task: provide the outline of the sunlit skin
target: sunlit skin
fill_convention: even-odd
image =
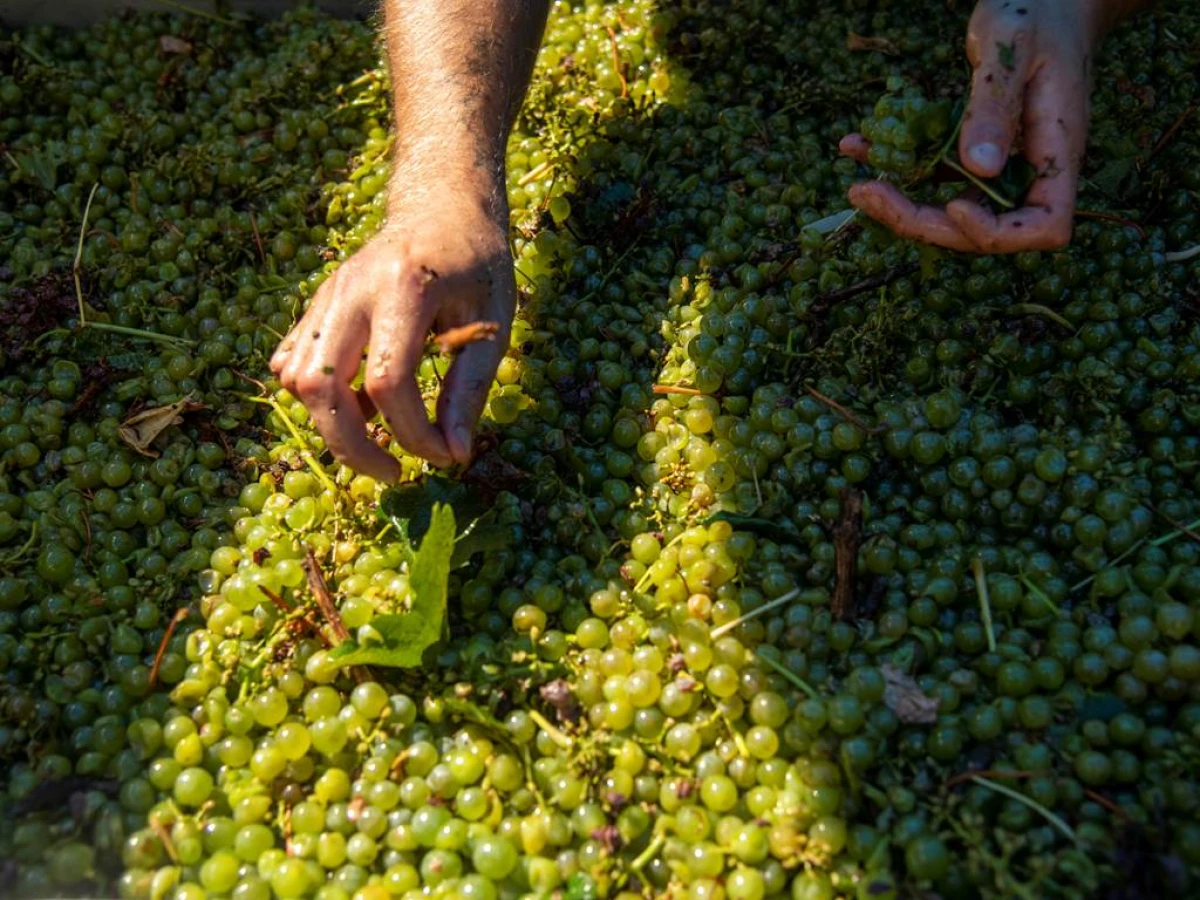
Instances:
[[[390,0],[385,5],[385,31],[395,96],[397,141],[386,223],[381,232],[323,283],[303,318],[281,343],[270,364],[283,386],[304,402],[333,455],[354,469],[382,480],[397,480],[400,464],[367,437],[366,422],[377,411],[403,449],[440,467],[470,462],[473,431],[507,342],[515,305],[515,287],[507,239],[504,147],[529,79],[549,6],[545,0],[455,0],[426,4]],[[959,147],[963,165],[982,178],[998,175],[1011,152],[1021,152],[1040,173],[1022,208],[998,216],[970,199],[955,200],[943,208],[916,205],[893,186],[877,180],[853,186],[850,203],[902,236],[962,251],[1000,253],[1060,247],[1070,240],[1077,181],[1087,136],[1091,59],[1104,34],[1146,0],[982,0],[970,20],[965,48],[975,74]],[[415,376],[429,334],[479,321],[500,323],[495,339],[470,344],[457,355],[437,398],[436,422],[429,419]],[[869,144],[857,133],[841,140],[842,153],[865,162]],[[366,355],[362,392],[350,388]]]

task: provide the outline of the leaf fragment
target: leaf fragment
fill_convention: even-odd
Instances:
[[[913,678],[900,669],[890,664],[885,664],[880,667],[885,680],[884,703],[895,714],[902,724],[933,724],[937,721],[938,699],[927,696],[920,688]]]
[[[374,617],[370,624],[382,639],[381,643],[362,647],[351,641],[345,641],[331,652],[330,659],[340,666],[364,665],[397,668],[415,668],[421,665],[424,652],[441,638],[447,606],[448,582],[456,535],[455,515],[450,506],[438,502],[432,508],[429,526],[410,566],[409,587],[413,599],[408,612]]]
[[[863,51],[875,51],[890,55],[899,55],[900,52],[896,45],[886,38],[859,35],[852,31],[848,33],[846,45],[848,50],[852,52]]]
[[[169,35],[161,35],[159,38],[159,49],[162,54],[167,55],[176,55],[189,56],[193,51],[193,45],[187,41],[177,37]]]
[[[196,394],[190,394],[175,403],[146,410],[125,420],[118,429],[118,433],[122,440],[139,453],[151,458],[156,458],[159,454],[152,446],[159,436],[169,428],[182,423],[184,414],[206,408],[204,404],[198,402]]]

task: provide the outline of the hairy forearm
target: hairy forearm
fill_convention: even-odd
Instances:
[[[385,0],[385,31],[394,98],[397,133],[389,209],[393,214],[420,194],[450,185],[488,199],[498,216],[504,207],[504,160],[507,137],[526,90],[546,20],[549,0]]]

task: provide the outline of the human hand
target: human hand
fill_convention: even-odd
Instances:
[[[1038,174],[1021,208],[997,215],[971,199],[956,199],[942,208],[916,204],[890,183],[874,181],[853,185],[848,194],[851,204],[904,237],[963,251],[1002,253],[1062,247],[1070,241],[1079,172],[1086,142],[1092,52],[1112,13],[1105,0],[980,0],[970,20],[966,43],[967,56],[974,70],[971,92],[959,139],[959,156],[963,166],[981,179],[1000,175],[1020,134],[1020,151]],[[850,134],[840,141],[841,153],[865,163],[870,144],[860,134]]]
[[[384,229],[333,273],[316,293],[306,313],[286,337],[270,361],[283,386],[304,402],[333,456],[354,469],[380,479],[395,480],[401,472],[397,461],[368,438],[365,421],[378,410],[400,446],[438,466],[469,462],[473,428],[484,405],[497,366],[506,349],[516,300],[512,264],[504,223],[508,220],[485,202],[423,202],[419,211],[393,213]],[[438,398],[436,424],[430,421],[415,376],[430,334],[482,320],[501,325],[493,340],[473,343],[461,349],[450,368]],[[355,392],[350,385],[359,372],[364,347],[368,347],[362,392]]]

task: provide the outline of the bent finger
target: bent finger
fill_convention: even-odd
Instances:
[[[858,133],[853,133],[844,136],[839,142],[838,149],[841,154],[863,164],[868,163],[868,154],[871,146],[869,141],[862,135]]]
[[[357,471],[377,479],[390,482],[398,479],[401,471],[398,461],[368,438],[365,421],[354,392],[347,383],[338,381],[321,392],[319,397],[307,403],[310,415],[325,441],[328,448],[338,460]]]
[[[971,252],[978,249],[947,215],[945,211],[935,207],[916,204],[891,184],[875,181],[852,186],[848,194],[851,204],[902,237],[940,246],[950,249]]]
[[[1027,8],[1018,3],[980,3],[968,29],[967,52],[974,69],[970,95],[959,140],[959,152],[963,165],[979,177],[993,177],[1002,171],[1013,146],[1025,99],[1026,87],[1035,70],[1033,30]]]
[[[441,432],[430,422],[416,378],[416,372],[422,356],[431,322],[428,318],[414,318],[407,304],[403,309],[390,308],[382,310],[375,316],[364,379],[364,389],[370,400],[381,413],[385,424],[399,443],[409,452],[441,467],[450,465],[451,457]]]

